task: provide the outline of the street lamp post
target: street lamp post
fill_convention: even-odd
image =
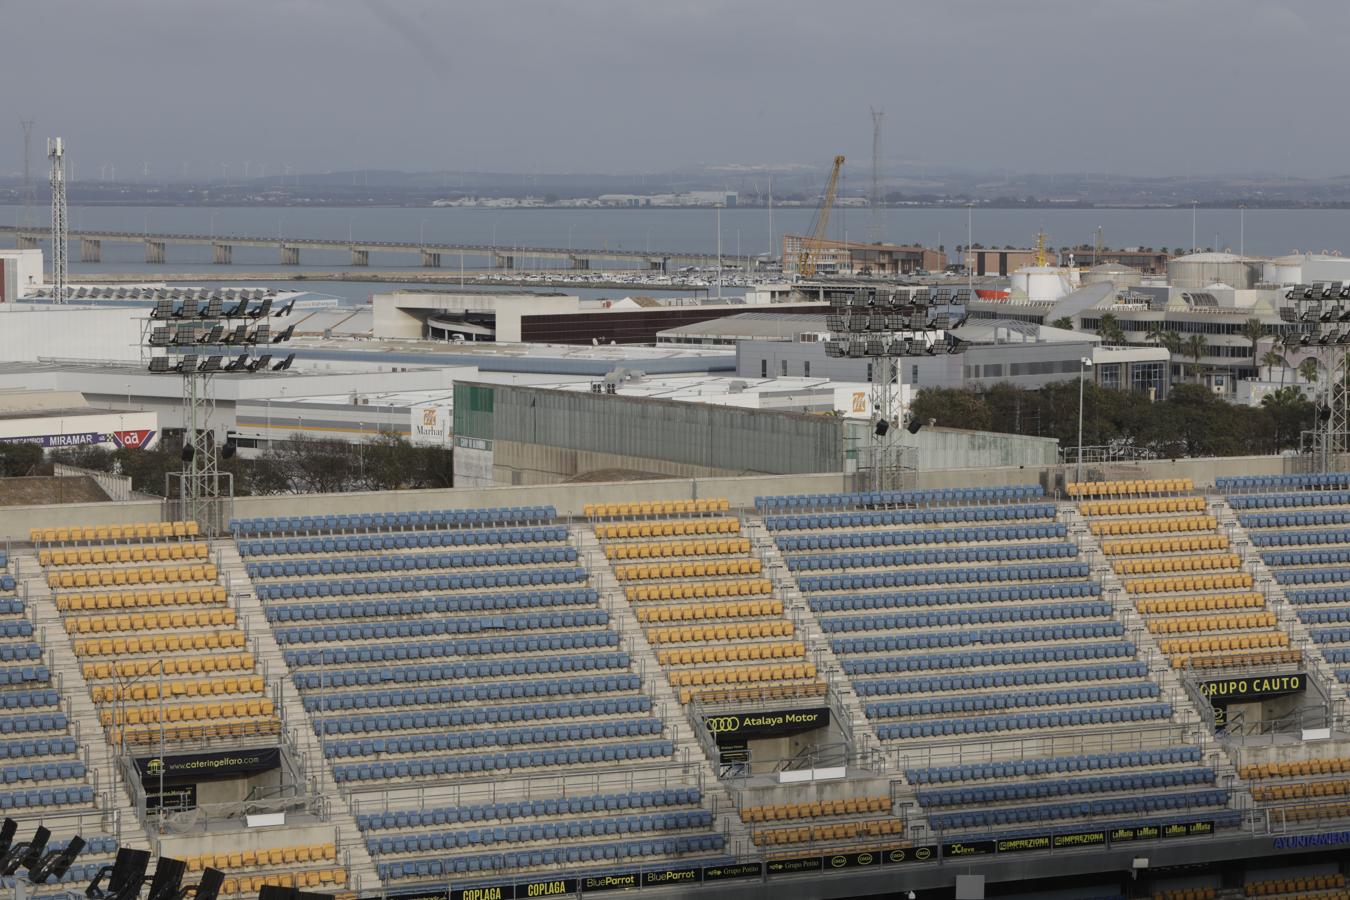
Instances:
[[[1090,357],[1080,357],[1079,399],[1078,418],[1077,450],[1076,457],[1076,479],[1080,484],[1083,479],[1083,462],[1082,458],[1083,446],[1083,421],[1085,372],[1094,365]]]

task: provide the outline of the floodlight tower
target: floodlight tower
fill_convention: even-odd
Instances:
[[[1350,283],[1333,282],[1295,285],[1284,296],[1291,303],[1281,311],[1285,320],[1295,322],[1302,335],[1298,345],[1310,352],[1319,364],[1315,388],[1316,417],[1313,431],[1303,433],[1303,451],[1313,453],[1318,471],[1332,471],[1338,464],[1337,457],[1350,454],[1350,325]]]
[[[48,156],[50,163],[52,265],[53,287],[53,296],[58,304],[66,301],[68,273],[67,247],[68,233],[65,166],[64,161],[64,145],[62,137],[48,138]]]
[[[873,125],[871,186],[870,204],[872,208],[872,216],[870,241],[875,244],[882,244],[885,239],[885,217],[883,205],[881,167],[882,145],[882,125],[884,110],[871,109]]]
[[[213,428],[216,376],[225,373],[242,375],[286,371],[294,359],[293,353],[274,365],[269,348],[288,342],[294,330],[294,324],[274,334],[269,320],[290,315],[294,300],[273,313],[275,292],[256,289],[186,292],[180,303],[162,293],[149,316],[144,344],[151,373],[181,375],[184,440],[181,455],[183,470],[167,475],[166,494],[180,505],[179,518],[197,521],[206,533],[219,533],[228,518],[224,504],[234,495],[231,475],[220,472],[219,459],[232,457],[236,448],[230,440],[219,446]]]

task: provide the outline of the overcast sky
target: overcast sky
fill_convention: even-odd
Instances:
[[[20,117],[36,118],[35,147],[53,133],[67,138],[81,179],[112,162],[123,176],[149,162],[153,174],[220,175],[221,164],[307,171],[370,169],[652,173],[694,163],[805,163],[823,169],[836,151],[862,161],[870,156],[870,105],[886,109],[885,156],[896,164],[1013,171],[1196,175],[1256,171],[1315,176],[1349,171],[1350,118],[1343,116],[1350,6],[1345,0],[934,0],[483,0],[113,0],[9,0],[4,9],[0,170],[16,171],[22,163]]]

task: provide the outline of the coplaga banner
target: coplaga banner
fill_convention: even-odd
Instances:
[[[136,759],[136,766],[143,779],[158,779],[162,771],[165,779],[190,778],[211,778],[271,770],[280,767],[280,751],[277,747],[260,749],[177,755],[163,757],[142,757]]]
[[[741,743],[750,738],[786,736],[820,728],[829,724],[829,707],[815,708],[775,711],[760,713],[732,713],[707,716],[703,722],[718,744]]]

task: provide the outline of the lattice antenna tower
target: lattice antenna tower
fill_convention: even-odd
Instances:
[[[56,303],[64,303],[67,296],[68,266],[67,252],[68,242],[68,232],[64,141],[61,137],[48,138],[47,150],[50,163],[52,264],[53,296]]]
[[[885,215],[883,203],[881,166],[882,154],[882,129],[884,110],[870,109],[873,125],[871,187],[870,204],[872,212],[870,241],[875,244],[883,243],[885,239]]]
[[[24,153],[23,186],[24,194],[22,218],[22,226],[27,227],[32,224],[32,214],[35,203],[35,190],[32,179],[31,168],[32,132],[34,120],[24,118],[21,122],[24,139]]]

